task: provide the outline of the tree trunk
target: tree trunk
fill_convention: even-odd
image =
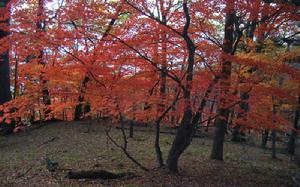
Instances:
[[[1,85],[0,94],[0,105],[4,104],[12,99],[11,97],[10,84],[10,76],[9,55],[9,49],[7,49],[4,53],[0,54],[0,87]],[[0,123],[0,133],[3,134],[11,134],[14,128],[15,124],[16,123],[12,122],[8,124],[4,121]],[[1,0],[0,3],[0,9],[7,9],[4,11],[0,13],[6,14],[9,10],[7,6],[9,0]],[[9,32],[6,30],[0,29],[0,39],[2,39],[8,36]],[[4,20],[0,20],[0,23],[6,26],[7,25],[8,27],[9,23],[9,18],[8,18]],[[3,116],[4,111],[0,111],[0,117]],[[0,17],[1,17],[5,16],[1,14]]]
[[[172,106],[172,110],[171,123],[171,124],[174,128],[178,122],[179,114],[178,109],[177,111],[178,105],[178,103],[176,103],[176,104]],[[178,91],[178,86],[174,86],[174,95],[175,97]]]
[[[278,158],[276,156],[276,131],[274,130],[273,129],[271,133],[272,139],[272,158],[274,159]]]
[[[228,129],[229,131],[232,127],[233,120],[235,115],[235,111],[233,107],[229,112],[227,120],[227,125],[226,132],[224,133],[228,134]]]
[[[192,111],[190,110],[185,110],[185,112],[179,128],[177,132],[173,143],[170,151],[169,152],[167,162],[167,166],[170,172],[174,173],[178,171],[178,160],[180,156],[184,151],[190,144],[193,138],[197,128],[197,126],[202,119],[202,114],[203,110],[206,105],[207,99],[212,91],[214,86],[218,81],[220,77],[215,77],[208,87],[203,97],[195,115],[192,115]]]
[[[191,124],[192,117],[191,100],[191,93],[193,77],[194,61],[194,57],[196,48],[193,42],[189,36],[188,33],[189,28],[191,19],[189,13],[188,3],[187,0],[183,0],[183,7],[184,13],[186,20],[182,36],[184,38],[188,52],[188,63],[186,75],[186,83],[184,91],[184,97],[185,105],[183,118],[174,140],[171,148],[168,154],[167,162],[167,166],[170,172],[174,173],[178,172],[178,160],[181,155],[188,146],[190,145],[195,128],[195,124]]]
[[[300,113],[300,95],[298,95],[297,108],[295,112],[294,123],[294,128],[289,138],[288,145],[288,153],[292,155],[296,154],[295,153],[295,143],[297,136],[298,125]]]
[[[262,142],[261,146],[262,148],[266,148],[267,143],[269,134],[269,131],[268,130],[264,130],[262,133]]]
[[[239,107],[241,111],[238,113],[237,118],[239,119],[244,117],[245,115],[249,110],[249,106],[248,102],[250,95],[249,97],[249,93],[242,91],[241,90],[240,97],[240,98],[242,101],[239,106]],[[258,17],[259,12],[257,11],[252,11],[250,17],[254,19],[251,21],[249,21],[250,26],[247,28],[246,33],[247,38],[253,40],[254,36],[254,33],[256,29],[256,24]],[[245,141],[244,134],[240,132],[241,126],[237,124],[234,128],[233,130],[232,137],[231,141],[236,142]],[[259,1],[255,1],[254,3],[253,1],[252,8],[254,10],[259,10],[259,9],[261,2]],[[255,69],[253,66],[247,73],[251,74],[252,73],[256,70]],[[244,51],[247,53],[251,52],[251,50],[247,49]],[[243,76],[242,79],[240,82],[243,83]]]
[[[276,129],[272,129],[271,133],[272,141],[272,158],[275,159],[276,159]],[[276,115],[277,113],[277,109],[278,105],[276,103],[275,96],[272,96],[273,106],[273,110],[272,108],[273,115]],[[275,118],[274,120],[273,118],[273,124],[277,123],[276,122]],[[279,86],[281,86],[282,82],[280,80]],[[282,101],[279,101],[279,106],[281,102]]]
[[[18,90],[18,65],[19,63],[17,53],[16,51],[15,61],[15,65],[14,78],[14,86],[13,99],[16,99],[18,92],[19,88]]]
[[[8,51],[0,55],[0,83],[1,87],[0,92],[0,104],[4,104],[6,102],[11,100],[10,83],[10,71],[9,62]],[[0,35],[2,35],[2,31],[0,31]]]
[[[210,111],[210,115],[207,122],[206,126],[206,130],[204,131],[208,132],[212,119],[212,115],[211,115],[213,111],[216,100],[215,102],[216,98],[216,95],[214,98],[214,100],[215,101],[211,102]]]
[[[51,105],[50,93],[48,89],[47,84],[48,80],[45,77],[45,72],[44,67],[45,69],[46,64],[44,60],[44,51],[42,47],[40,46],[41,48],[39,52],[38,58],[39,62],[43,67],[43,68],[41,71],[40,79],[42,88],[42,94],[43,104],[46,106],[46,110],[43,117],[48,118],[51,111],[49,108],[47,108],[50,104]],[[37,32],[37,34],[39,34],[46,31],[46,28],[45,21],[42,17],[44,13],[44,0],[39,0],[38,3],[38,20],[36,24]]]
[[[192,135],[194,130],[194,128],[191,124],[192,115],[192,111],[190,110],[186,110],[184,113],[184,115],[179,128],[176,135],[171,148],[168,155],[167,164],[168,169],[173,173],[179,172],[178,171],[178,160],[181,155],[184,151],[190,144],[192,139]]]
[[[237,126],[234,126],[232,134],[232,138],[231,141],[236,142],[240,142],[241,141],[240,132],[240,125],[235,125]]]
[[[83,113],[87,113],[90,112],[90,104],[88,103],[83,104],[84,100],[84,95],[86,90],[87,84],[90,80],[89,72],[88,74],[87,72],[83,80],[82,85],[80,89],[78,100],[78,103],[75,108],[75,112],[74,116],[75,120],[81,120],[83,116]],[[107,27],[100,40],[101,41],[103,41],[109,34],[116,21],[116,18],[112,18]],[[117,9],[116,15],[118,15],[120,10],[121,10],[121,6]],[[75,28],[77,29],[77,25],[74,23],[73,23]]]
[[[213,141],[213,146],[211,154],[211,159],[219,160],[223,160],[223,149],[224,139],[227,127],[227,120],[219,117],[218,116],[215,120],[215,133]],[[228,115],[228,109],[219,109],[218,114],[223,117]]]
[[[241,111],[240,110],[237,116],[238,120],[239,119],[243,118],[246,112],[248,112],[249,108],[248,102],[249,96],[249,94],[245,92],[242,92],[240,96],[240,98],[242,101],[239,106]],[[231,141],[236,142],[240,142],[245,140],[244,135],[244,134],[240,132],[240,129],[241,127],[238,123],[234,128],[233,130],[232,137]]]
[[[133,138],[134,124],[133,120],[131,120],[130,123],[129,136],[131,138]]]
[[[159,116],[164,112],[166,99],[166,88],[167,68],[167,36],[165,32],[163,31],[161,35],[161,43],[162,47],[161,49],[159,61],[161,62],[161,67],[162,71],[160,71],[160,93],[159,91],[160,97],[160,103],[158,106],[158,114]],[[162,153],[160,147],[160,122],[163,120],[158,120],[156,123],[156,129],[155,146],[157,161],[160,167],[164,166],[164,163]],[[166,24],[166,17],[163,10],[161,10],[162,14],[162,20],[163,24]],[[162,6],[161,9],[164,9]]]
[[[160,142],[159,144],[160,140],[160,122],[157,122],[156,127],[155,143],[155,147],[157,162],[159,164],[159,168],[160,167],[164,166],[164,164],[162,152],[160,148]]]
[[[87,84],[90,80],[89,76],[88,75],[87,73],[83,80],[78,99],[78,103],[75,108],[75,120],[81,120],[83,116],[83,113],[86,112],[85,109],[86,103],[85,105],[83,104],[84,100],[84,96],[87,85]]]
[[[9,57],[9,50],[7,49],[4,53],[0,54],[0,83],[1,87],[0,92],[0,105],[1,105],[10,100],[11,100],[10,83],[10,76]],[[9,34],[9,32],[5,30],[0,29],[0,39],[2,39],[8,36]],[[0,6],[1,9],[5,9],[9,1],[10,0],[1,0],[0,3],[1,3]],[[8,26],[9,23],[9,19],[5,19],[7,20],[0,20],[0,24],[1,23]],[[9,10],[7,9],[6,11],[2,12],[3,14],[7,12]],[[5,15],[1,15],[2,18]]]
[[[225,107],[228,105],[228,100],[226,96],[229,92],[230,81],[231,71],[231,62],[227,60],[223,57],[223,61],[222,65],[220,85],[221,86],[221,90],[219,107],[217,112],[218,116],[215,120],[215,132],[213,146],[211,154],[211,159],[223,160],[223,150],[224,138],[227,127],[227,121],[229,113],[229,109]],[[233,42],[234,24],[234,20],[235,16],[234,9],[235,0],[227,0],[226,5],[225,32],[223,48],[223,54],[231,54],[233,49]]]

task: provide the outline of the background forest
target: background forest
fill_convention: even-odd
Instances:
[[[240,161],[251,162],[251,169],[263,176],[253,164],[271,163],[272,167],[286,167],[281,181],[272,183],[276,186],[289,185],[300,185],[297,166],[300,162],[299,140],[297,140],[300,109],[300,1],[294,0],[96,0],[0,0],[0,133],[7,136],[0,138],[0,151],[4,156],[0,163],[0,173],[7,173],[6,157],[10,158],[9,152],[17,149],[6,150],[6,146],[15,141],[22,142],[22,135],[17,136],[19,131],[34,132],[38,129],[43,136],[27,134],[28,138],[39,138],[32,144],[54,151],[48,144],[57,141],[61,129],[65,130],[60,139],[90,141],[91,150],[86,151],[86,155],[111,144],[114,150],[103,155],[120,155],[131,161],[137,170],[134,174],[130,172],[116,174],[103,170],[69,171],[67,177],[76,179],[99,178],[106,176],[136,178],[138,171],[150,173],[154,176],[161,175],[155,166],[162,168],[165,172],[174,174],[183,173],[178,169],[191,168],[193,162],[185,163],[199,157],[210,158],[203,163],[199,163],[201,170],[217,160],[224,161],[215,163],[222,169],[229,168],[225,160],[244,166]],[[50,152],[31,149],[32,153],[38,155],[42,153],[48,169],[52,173],[58,170],[57,163],[50,160]],[[22,178],[29,172],[40,169],[30,164],[22,174],[17,174],[15,178]],[[142,148],[155,156],[150,159],[138,156]],[[77,129],[88,128],[87,133],[93,134],[81,136]],[[268,159],[262,159],[261,151],[267,151]],[[253,160],[240,155],[239,151],[249,154]],[[86,148],[71,148],[83,153]],[[179,158],[184,158],[184,163],[181,168]],[[220,186],[221,182],[205,184]],[[97,141],[102,142],[102,147],[97,147]],[[64,157],[75,157],[76,152]],[[222,182],[225,187],[232,183]],[[2,181],[11,181],[10,176]],[[200,182],[188,185],[199,186]],[[270,172],[269,177],[278,175]],[[62,154],[59,163],[64,162]],[[226,157],[226,152],[234,155]],[[174,182],[171,186],[181,185]],[[56,147],[68,147],[57,144]],[[34,146],[30,143],[23,146]],[[66,172],[60,168],[60,173]]]

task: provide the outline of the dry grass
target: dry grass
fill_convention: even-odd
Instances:
[[[261,149],[253,146],[235,144],[227,142],[225,146],[225,162],[213,161],[209,160],[209,155],[212,141],[206,138],[194,139],[193,143],[184,154],[180,161],[180,175],[170,175],[166,171],[162,170],[153,169],[150,173],[146,173],[140,170],[125,157],[122,152],[109,142],[104,132],[106,128],[106,125],[87,122],[58,122],[41,128],[26,132],[16,134],[6,137],[0,137],[0,185],[3,186],[150,186],[245,186],[291,186],[292,177],[296,175],[300,170],[290,158],[289,156],[282,154],[278,155],[279,159],[275,160],[271,159],[270,151]],[[52,160],[59,163],[59,169],[87,170],[90,169],[104,169],[116,172],[122,172],[129,171],[134,172],[140,176],[132,179],[126,179],[110,181],[92,180],[69,180],[64,177],[68,170],[60,170],[51,174],[45,167],[44,159],[46,156]],[[149,168],[156,168],[155,155],[153,147],[153,139],[154,133],[150,132],[135,132],[135,138],[129,140],[129,149],[133,156],[142,163]],[[171,135],[162,134],[161,141],[162,150],[165,157],[174,137]],[[121,135],[119,130],[113,129],[112,134],[116,139],[121,140]],[[42,143],[52,139],[47,145]]]

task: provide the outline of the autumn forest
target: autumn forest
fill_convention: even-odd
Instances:
[[[12,0],[0,0],[0,186],[256,186],[300,186],[300,143],[299,136],[300,95],[300,1],[296,0]]]

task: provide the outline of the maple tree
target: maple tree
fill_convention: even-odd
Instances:
[[[291,65],[291,61],[298,63],[299,49],[298,45],[287,50],[285,44],[277,44],[282,40],[299,38],[299,27],[296,22],[299,18],[298,2],[280,1],[272,2],[259,0],[251,1],[234,0],[202,1],[150,0],[96,1],[74,0],[59,1],[55,0],[11,0],[5,1],[1,10],[1,59],[0,70],[5,70],[0,74],[1,88],[0,93],[1,121],[8,123],[13,119],[18,123],[29,119],[33,122],[53,119],[80,120],[89,117],[109,118],[116,122],[120,120],[123,125],[128,120],[155,124],[156,130],[154,145],[159,166],[164,166],[164,161],[160,146],[160,129],[162,125],[179,128],[165,161],[170,172],[178,172],[178,159],[190,144],[197,130],[207,122],[207,126],[214,120],[215,132],[211,158],[222,160],[224,139],[227,128],[233,128],[233,140],[238,140],[245,129],[253,129],[259,132],[271,130],[287,132],[292,130],[295,138],[299,115],[297,111],[293,128],[282,113],[284,104],[294,107],[299,93],[299,70]],[[14,97],[11,101],[9,69],[12,70]],[[131,157],[126,148],[127,142],[121,149]],[[11,60],[8,61],[8,48]],[[11,21],[8,27],[8,16]],[[217,110],[214,114],[214,105]]]

